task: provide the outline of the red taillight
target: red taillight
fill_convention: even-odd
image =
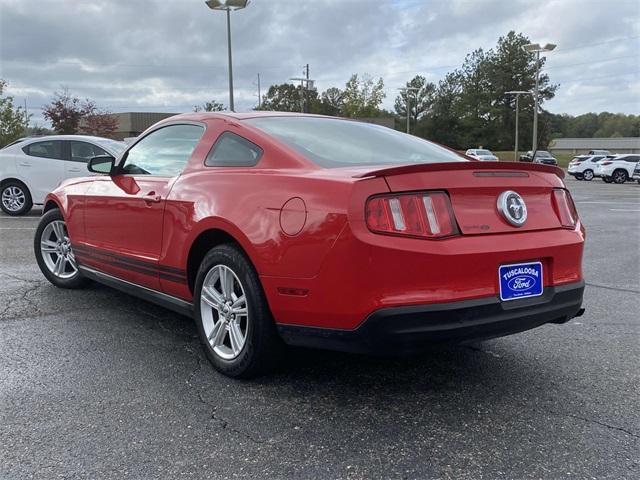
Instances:
[[[575,205],[568,191],[561,189],[553,189],[553,206],[563,227],[568,228],[575,228],[578,218],[577,209],[576,211]]]
[[[601,162],[601,165],[610,165],[614,162],[609,161],[608,161]]]
[[[448,195],[444,192],[423,192],[420,193],[378,196],[368,199],[365,210],[367,226],[372,232],[398,235],[402,235],[432,239],[451,236],[459,234]]]

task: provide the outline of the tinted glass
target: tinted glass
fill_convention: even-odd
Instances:
[[[105,148],[109,149],[113,154],[118,155],[123,152],[127,148],[127,144],[121,141],[112,140],[108,139],[101,139],[97,142]]]
[[[537,151],[536,153],[536,157],[545,158],[550,158],[551,156],[548,152],[544,151]]]
[[[149,134],[132,147],[127,153],[122,173],[137,174],[146,174],[162,176],[175,176],[181,172],[191,156],[204,131],[204,127],[196,125],[171,125],[157,130]]]
[[[205,161],[205,165],[210,166],[255,166],[262,154],[262,149],[244,138],[230,132],[224,132],[216,142],[212,150]]]
[[[52,140],[48,141],[44,141],[32,143],[23,147],[23,151],[28,155],[38,157],[56,159],[63,159],[62,146],[62,141],[56,140]]]
[[[82,162],[86,163],[92,158],[96,156],[105,155],[109,155],[106,151],[99,147],[95,145],[86,142],[78,141],[70,141],[71,155],[71,160],[77,162]]]
[[[601,156],[596,156],[591,159],[591,162],[597,162],[603,159],[605,157]]]
[[[487,150],[476,150],[476,154],[479,155],[493,155],[491,151]]]
[[[635,163],[639,161],[640,157],[638,156],[630,156],[623,159],[628,162],[633,162]]]
[[[264,117],[244,120],[284,143],[318,165],[327,168],[367,165],[433,163],[467,161],[463,156],[425,140],[376,125],[353,121],[312,117]]]

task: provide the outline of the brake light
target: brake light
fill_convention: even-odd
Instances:
[[[610,165],[614,162],[609,161],[608,161],[601,162],[601,165]]]
[[[393,194],[373,197],[368,200],[365,209],[366,222],[369,229],[376,233],[408,236],[432,239],[441,238],[459,234],[459,232],[448,195],[444,192],[437,191],[397,195]]]
[[[561,223],[564,228],[575,228],[578,218],[578,214],[574,203],[569,192],[563,189],[553,189],[553,207]]]

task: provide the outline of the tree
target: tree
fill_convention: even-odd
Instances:
[[[381,112],[380,107],[386,95],[384,91],[384,83],[381,77],[376,83],[369,75],[365,74],[360,80],[357,74],[353,74],[346,84],[343,94],[344,105],[343,108],[343,114],[348,117],[372,117],[379,116]]]
[[[217,100],[211,100],[213,101],[208,101],[201,105],[194,106],[194,112],[198,112],[202,111],[207,112],[214,112],[223,111],[226,109],[223,104],[216,101]]]
[[[294,112],[300,112],[302,109],[303,93],[303,87],[299,85],[295,85],[287,83],[275,85],[270,86],[267,92],[263,97],[261,107],[255,109],[271,111]],[[317,91],[313,90],[306,90],[308,105],[314,105],[317,101]]]
[[[64,88],[61,92],[54,92],[54,99],[50,104],[43,107],[43,116],[50,121],[54,130],[59,134],[77,134],[81,119],[86,114],[84,106],[79,98],[71,95],[68,89]]]
[[[93,101],[87,99],[83,105],[83,116],[81,119],[79,126],[79,133],[104,137],[109,138],[113,138],[113,135],[118,128],[118,118],[109,111],[99,109]]]
[[[0,148],[23,135],[28,125],[29,116],[22,107],[14,107],[12,96],[5,96],[4,94],[7,84],[6,80],[0,79]]]
[[[426,78],[420,75],[417,75],[405,84],[407,88],[416,89],[409,92],[403,91],[396,97],[394,107],[396,113],[400,124],[407,119],[407,95],[409,95],[410,114],[410,123],[413,129],[420,119],[429,112],[432,106],[436,89],[435,84],[426,81]]]
[[[311,109],[312,113],[334,116],[341,116],[344,106],[344,92],[338,88],[334,87],[330,87],[321,94],[319,100],[313,104]]]

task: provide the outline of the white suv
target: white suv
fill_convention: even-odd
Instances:
[[[102,155],[118,156],[125,148],[125,143],[104,138],[78,135],[56,135],[52,136],[27,138],[15,141],[0,150],[0,208],[6,213],[13,216],[24,215],[36,204],[42,204],[46,195],[53,190],[65,179],[89,175],[86,165],[90,158]]]
[[[569,163],[567,173],[579,180],[591,181],[595,175],[595,170],[598,162],[613,157],[612,155],[607,156],[603,155],[580,155],[573,158]]]
[[[640,154],[624,154],[622,155],[616,155],[615,157],[598,162],[594,173],[596,177],[600,177],[607,183],[615,182],[613,183],[621,184],[632,178],[634,170],[640,160]]]

